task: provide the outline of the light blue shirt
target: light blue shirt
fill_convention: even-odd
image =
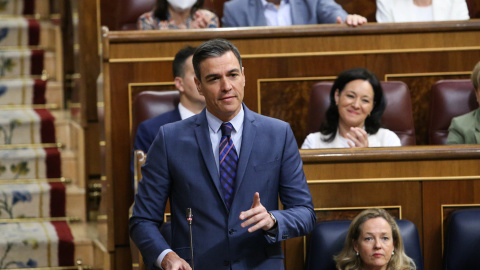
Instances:
[[[289,0],[281,0],[280,5],[278,8],[272,3],[268,2],[265,0],[261,0],[264,8],[264,13],[268,26],[292,26],[292,17],[291,8]]]
[[[211,141],[212,149],[214,155],[217,168],[217,171],[219,171],[219,147],[220,141],[222,134],[220,128],[223,122],[207,110],[206,111],[206,116],[209,128],[209,133]],[[240,157],[241,142],[242,138],[243,131],[244,113],[243,106],[241,106],[241,111],[229,122],[232,124],[233,128],[231,135],[235,148],[237,152],[237,156]],[[156,266],[162,269],[161,264],[164,258],[168,253],[172,251],[171,249],[166,249],[160,254],[155,263]]]
[[[192,112],[188,109],[180,102],[178,105],[179,112],[182,120],[186,119],[196,114]]]
[[[206,109],[206,116],[209,128],[209,133],[212,145],[212,150],[214,155],[217,168],[217,171],[219,171],[219,146],[222,134],[220,127],[223,122],[212,114]],[[237,154],[238,158],[240,158],[241,141],[243,132],[244,112],[242,105],[240,112],[229,122],[232,124],[233,128],[231,135]]]

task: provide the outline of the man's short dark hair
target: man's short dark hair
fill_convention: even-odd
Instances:
[[[201,62],[208,58],[219,57],[230,51],[233,52],[239,63],[240,67],[242,67],[242,62],[240,54],[238,50],[235,45],[228,41],[224,39],[213,39],[205,42],[197,48],[194,54],[193,59],[193,65],[196,77],[201,82],[201,77],[200,66]]]
[[[190,46],[186,46],[177,52],[173,61],[173,66],[172,64],[173,72],[173,77],[184,77],[184,66],[187,59],[194,54],[196,48]]]

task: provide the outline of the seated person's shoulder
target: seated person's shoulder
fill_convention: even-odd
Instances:
[[[450,125],[449,129],[450,133],[453,130],[473,130],[475,127],[477,119],[479,119],[479,109],[477,109],[470,112],[453,118]]]
[[[384,147],[401,146],[401,141],[397,134],[390,130],[385,128],[380,128],[376,134],[378,136],[379,140],[381,143],[380,147]]]
[[[478,109],[470,112],[453,118],[452,121],[453,124],[453,121],[460,122],[466,121],[470,122],[472,121],[471,119],[476,117],[478,113],[479,110]]]

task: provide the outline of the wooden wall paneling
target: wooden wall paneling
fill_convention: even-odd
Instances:
[[[73,13],[72,5],[71,1],[59,1],[60,9],[60,14],[61,18],[60,20],[62,36],[62,54],[61,58],[63,62],[63,72],[62,76],[63,80],[63,89],[64,95],[63,106],[66,108],[67,101],[71,101],[73,92],[74,91],[72,75],[75,73],[74,50],[74,36]]]
[[[301,150],[304,163],[304,168],[314,200],[315,207],[336,207],[330,205],[337,203],[340,207],[345,206],[358,205],[358,200],[365,200],[369,203],[376,203],[385,195],[402,206],[403,218],[412,220],[418,227],[424,250],[425,269],[441,269],[442,243],[442,234],[441,229],[443,222],[442,217],[442,205],[461,204],[479,205],[480,201],[480,169],[478,165],[480,150],[477,146],[463,146],[458,150],[450,146],[428,147],[418,147],[410,147],[342,152],[334,149],[322,150]],[[404,188],[391,185],[391,183],[413,185],[414,189]],[[362,189],[361,185],[371,185],[373,188]],[[402,203],[403,196],[410,197],[406,203]],[[411,199],[414,193],[417,200]]]
[[[258,109],[259,113],[283,120],[290,123],[299,148],[307,135],[307,124],[310,93],[311,86],[320,81],[331,81],[336,77],[306,77],[308,78],[276,79],[258,79],[258,95],[259,102]]]
[[[444,220],[442,220],[442,214],[444,210],[443,205],[460,204],[458,205],[471,204],[478,206],[480,202],[480,180],[470,181],[460,181],[452,181],[432,182],[424,183],[422,196],[424,197],[423,213],[424,232],[423,236],[424,240],[424,250],[423,254],[425,262],[425,269],[442,269],[442,261],[438,258],[442,258],[443,246],[443,236],[442,227]],[[476,174],[480,175],[478,164],[478,159],[471,162],[476,164],[477,170]]]
[[[97,88],[97,79],[100,73],[100,67],[101,61],[98,50],[99,40],[99,23],[97,19],[97,13],[100,12],[97,8],[97,1],[78,1],[78,7],[79,19],[78,26],[79,48],[79,72],[81,77],[80,84],[81,93],[80,94],[80,98],[82,114],[82,125],[86,126],[88,122],[98,123],[97,106]]]

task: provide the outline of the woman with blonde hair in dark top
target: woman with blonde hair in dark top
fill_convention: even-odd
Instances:
[[[345,242],[344,247],[339,255],[335,256],[336,266],[337,270],[371,270],[375,269],[384,270],[416,270],[413,260],[406,255],[398,226],[393,218],[385,209],[375,208],[365,210],[355,217],[350,226]]]

